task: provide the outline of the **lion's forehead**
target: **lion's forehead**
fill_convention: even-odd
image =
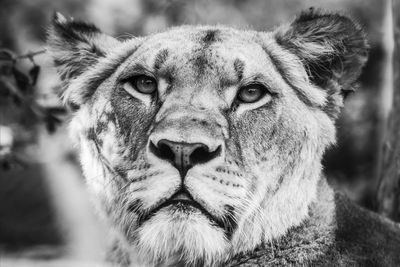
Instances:
[[[212,71],[217,76],[229,79],[237,70],[246,71],[250,74],[258,72],[265,72],[265,69],[271,66],[266,53],[261,44],[262,43],[257,33],[250,31],[242,31],[230,28],[220,27],[205,27],[186,26],[171,29],[165,32],[154,34],[137,41],[131,40],[131,47],[124,46],[125,50],[133,51],[127,56],[123,54],[121,64],[125,66],[119,69],[128,73],[138,65],[152,71],[156,71],[163,68],[174,72],[169,74],[175,78],[183,77],[186,79],[193,77],[198,80],[201,74],[208,74],[208,78],[213,78]]]
[[[214,42],[234,42],[241,43],[239,42],[248,43],[252,40],[255,40],[258,34],[257,32],[240,30],[232,28],[220,26],[182,26],[180,27],[172,28],[163,32],[158,33],[147,36],[145,40],[147,40],[151,42],[155,42],[159,41],[164,42],[169,42],[182,41],[191,41],[197,43],[201,42],[205,44],[210,44]]]
[[[256,33],[236,30],[235,29],[212,27],[200,27],[186,28],[182,29],[173,29],[166,32],[153,35],[146,38],[135,53],[143,55],[147,59],[152,59],[161,53],[167,54],[174,59],[174,63],[184,66],[190,61],[197,60],[194,64],[199,64],[207,62],[208,64],[223,65],[238,58],[249,63],[259,61],[264,52],[258,40]]]

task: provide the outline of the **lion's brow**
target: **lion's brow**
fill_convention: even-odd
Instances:
[[[212,43],[221,41],[221,39],[219,35],[220,33],[220,31],[216,29],[212,29],[205,31],[204,35],[201,39],[201,41],[206,47],[212,44]]]
[[[160,70],[162,65],[163,65],[168,58],[169,54],[169,50],[167,49],[161,49],[157,54],[155,58],[154,65],[154,69],[156,70]]]
[[[92,96],[101,83],[112,75],[118,67],[124,63],[128,58],[138,50],[139,46],[138,45],[136,46],[123,52],[124,53],[117,58],[116,58],[109,62],[111,63],[100,67],[102,68],[95,73],[97,74],[90,77],[82,84],[80,84],[81,86],[86,88],[86,91],[84,97],[88,98],[88,97]]]
[[[297,96],[302,102],[308,106],[315,107],[319,105],[321,103],[316,103],[309,98],[310,96],[305,93],[303,89],[294,84],[288,77],[288,73],[287,72],[289,71],[279,59],[264,46],[261,46],[263,50],[266,54],[275,68],[276,70],[281,76],[287,85],[289,85],[293,90]]]
[[[236,73],[237,79],[239,81],[241,81],[243,77],[243,75],[245,64],[242,60],[239,59],[235,59],[234,64],[234,69]]]

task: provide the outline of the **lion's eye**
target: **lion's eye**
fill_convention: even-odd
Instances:
[[[251,84],[253,85],[248,85],[241,88],[240,89],[237,95],[237,97],[240,102],[247,103],[253,103],[259,100],[267,93],[267,89],[262,85],[258,84]]]
[[[145,94],[153,94],[157,89],[157,82],[154,78],[144,75],[138,75],[140,76],[135,76],[130,79],[129,80],[128,82],[139,92]]]

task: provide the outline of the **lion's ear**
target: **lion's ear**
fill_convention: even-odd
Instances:
[[[59,13],[55,13],[52,24],[49,30],[47,43],[48,45],[48,50],[53,58],[55,66],[57,67],[60,77],[64,84],[64,85],[68,85],[69,81],[75,78],[93,66],[100,58],[104,57],[109,49],[116,46],[119,42],[118,40],[103,33],[96,27],[91,24],[71,19],[69,20],[64,17]]]
[[[360,27],[348,17],[337,14],[326,14],[311,8],[310,10],[302,13],[290,24],[280,27],[273,33],[278,43],[278,44],[298,56],[304,65],[311,82],[320,87],[325,87],[333,81],[338,85],[336,89],[343,93],[351,89],[354,83],[360,74],[362,68],[368,57],[368,46],[365,35]]]

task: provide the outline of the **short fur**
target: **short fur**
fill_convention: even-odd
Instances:
[[[321,159],[325,150],[336,141],[334,122],[343,100],[342,92],[352,88],[366,60],[368,48],[365,37],[359,26],[345,16],[310,10],[297,17],[291,24],[282,26],[271,32],[246,31],[220,26],[182,26],[160,33],[121,42],[100,32],[95,26],[56,15],[49,34],[49,48],[65,86],[62,93],[65,102],[72,104],[77,110],[71,123],[71,133],[80,146],[81,161],[86,180],[100,214],[111,223],[115,234],[115,244],[109,254],[112,261],[118,265],[205,266],[258,264],[263,265],[323,265],[334,262],[340,265],[384,262],[382,255],[387,252],[386,264],[400,261],[391,248],[398,247],[399,228],[335,198],[321,174]],[[175,167],[152,152],[150,145],[163,139],[178,142],[205,144],[212,151],[220,148],[220,154],[208,162],[194,165],[183,178]],[[255,83],[263,84],[268,92],[257,102],[240,104],[236,96],[240,87]],[[177,206],[160,206],[183,187],[201,207],[182,210]],[[129,82],[134,75],[152,76],[158,83],[157,93],[152,95],[139,93]],[[383,239],[378,234],[363,238],[364,220],[380,227],[380,233],[390,233],[391,246],[380,246]],[[382,248],[382,252],[369,253],[361,242],[374,243],[373,248]]]

